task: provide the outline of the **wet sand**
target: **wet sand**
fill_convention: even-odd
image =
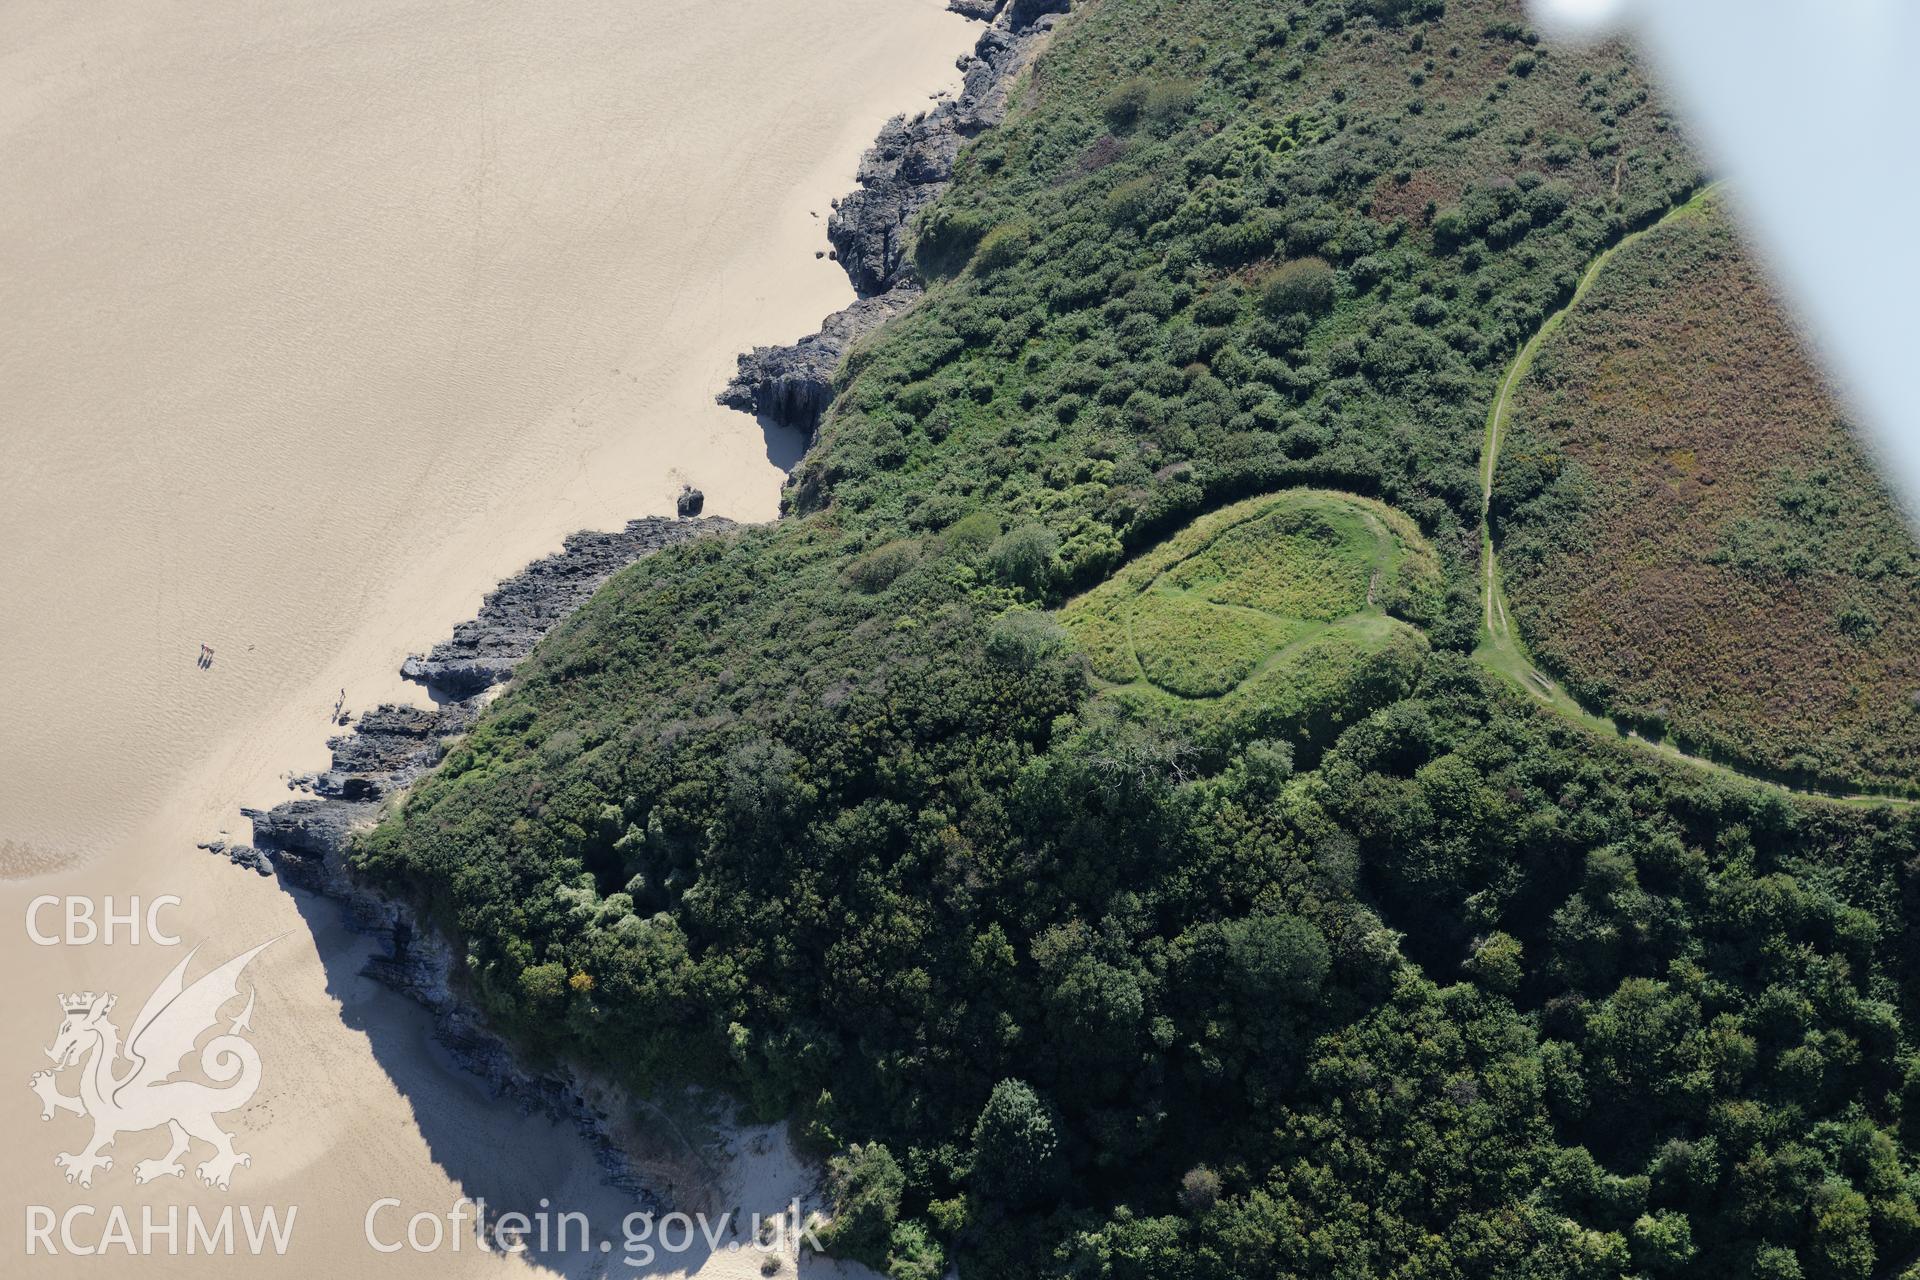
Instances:
[[[0,944],[10,970],[0,1003],[10,1031],[0,1057],[0,1130],[13,1157],[0,1172],[0,1257],[24,1248],[23,1205],[299,1205],[287,1261],[150,1256],[125,1273],[504,1275],[526,1262],[462,1253],[376,1255],[363,1243],[362,1216],[383,1195],[438,1213],[463,1193],[526,1209],[538,1197],[616,1217],[627,1206],[600,1185],[583,1140],[490,1102],[477,1082],[450,1067],[413,1006],[356,975],[366,947],[317,904],[192,847],[215,833],[247,836],[237,809],[288,798],[282,777],[324,764],[329,711],[344,686],[349,710],[420,696],[394,674],[402,657],[443,637],[491,585],[574,530],[667,511],[682,480],[704,489],[709,514],[768,518],[798,445],[711,403],[740,349],[795,338],[852,295],[825,249],[824,217],[881,122],[956,80],[951,64],[978,31],[931,0],[821,0],[719,4],[666,0],[516,8],[445,0],[89,9],[31,0],[9,12],[13,39],[0,57],[0,279],[5,461],[0,468],[0,641],[12,667],[0,732]],[[225,1195],[181,1178],[134,1188],[130,1166],[165,1149],[163,1131],[124,1137],[89,1191],[63,1184],[52,1156],[83,1144],[87,1125],[68,1114],[43,1123],[27,1082],[60,1024],[59,991],[115,990],[121,1026],[189,946],[202,944],[194,972],[279,934],[247,973],[265,1077],[252,1106],[226,1119],[253,1160]],[[165,919],[184,945],[35,946],[25,937],[25,904],[42,893],[183,898]],[[34,1275],[101,1270],[99,1259],[33,1258]]]

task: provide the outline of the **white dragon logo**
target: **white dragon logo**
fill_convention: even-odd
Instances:
[[[220,1021],[220,1009],[238,995],[238,977],[247,964],[277,938],[268,940],[186,985],[183,976],[194,952],[183,958],[150,996],[133,1023],[123,1051],[118,1030],[109,1018],[116,996],[89,992],[60,997],[65,1018],[47,1055],[56,1065],[31,1077],[30,1086],[42,1101],[44,1121],[60,1110],[93,1118],[94,1136],[80,1154],[62,1153],[54,1158],[68,1180],[89,1188],[96,1170],[111,1170],[113,1159],[102,1154],[122,1134],[167,1126],[171,1144],[164,1158],[138,1161],[134,1170],[136,1183],[185,1174],[180,1161],[194,1138],[214,1146],[214,1156],[196,1168],[201,1182],[225,1191],[237,1166],[251,1164],[250,1156],[234,1151],[231,1137],[212,1117],[241,1108],[254,1096],[262,1076],[258,1050],[240,1034],[250,1029],[255,993],[249,988],[245,1009],[199,1051],[199,1069],[219,1086],[172,1077],[184,1069],[198,1039]],[[55,1075],[79,1064],[78,1096],[58,1092]]]

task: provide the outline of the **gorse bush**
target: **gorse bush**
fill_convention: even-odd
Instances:
[[[986,644],[988,655],[997,661],[1028,669],[1061,652],[1068,643],[1067,633],[1050,615],[1032,610],[1014,609],[997,618],[988,632]]]
[[[931,276],[951,275],[964,267],[972,258],[977,247],[989,228],[977,213],[937,206],[920,223],[914,244],[915,262],[922,272]]]
[[[1107,193],[1104,203],[1110,220],[1120,225],[1138,229],[1159,220],[1173,211],[1173,197],[1164,184],[1150,176],[1140,176],[1120,184]]]
[[[977,274],[988,275],[1004,270],[1021,261],[1031,245],[1033,237],[1031,227],[1023,221],[1012,221],[996,226],[981,239],[973,256],[972,265]]]
[[[864,554],[848,566],[844,576],[849,585],[869,594],[883,590],[911,568],[919,556],[919,545],[915,539],[896,539]]]
[[[986,552],[988,568],[995,578],[1009,586],[1021,589],[1035,598],[1044,598],[1057,578],[1059,567],[1057,558],[1060,545],[1059,536],[1044,525],[1029,523],[1020,526],[995,539]]]
[[[1102,100],[1100,111],[1113,133],[1127,133],[1138,126],[1162,132],[1173,126],[1192,109],[1199,95],[1198,86],[1190,80],[1135,77],[1115,87]]]
[[[1308,257],[1282,263],[1267,274],[1261,284],[1260,305],[1265,313],[1276,318],[1300,315],[1316,316],[1332,308],[1337,280],[1332,268],[1321,258]]]

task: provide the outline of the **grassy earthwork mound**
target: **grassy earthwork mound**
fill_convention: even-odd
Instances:
[[[1302,734],[1311,717],[1330,714],[1338,724],[1341,705],[1366,694],[1362,677],[1388,675],[1387,687],[1397,687],[1425,645],[1414,625],[1427,623],[1440,603],[1439,560],[1408,517],[1376,501],[1331,491],[1293,490],[1244,501],[1201,518],[1066,606],[1061,617],[1111,695],[1227,730],[1233,736]]]

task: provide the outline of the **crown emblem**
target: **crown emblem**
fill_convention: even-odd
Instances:
[[[96,993],[88,991],[84,992],[60,996],[60,1001],[63,1011],[69,1014],[88,1012],[92,1007],[96,998]],[[111,1006],[111,997],[107,1007]]]

